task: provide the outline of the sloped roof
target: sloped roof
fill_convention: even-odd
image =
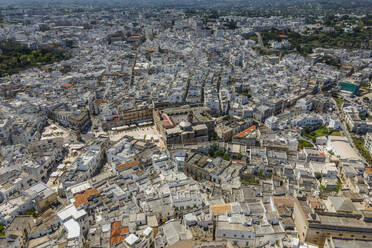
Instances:
[[[353,212],[355,209],[353,205],[351,200],[349,198],[343,197],[329,197],[329,199],[331,202],[336,212]]]
[[[119,171],[125,170],[136,166],[138,165],[138,161],[134,160],[135,161],[131,161],[127,163],[116,166],[116,170]]]
[[[256,130],[256,126],[254,125],[250,127],[235,135],[236,138],[242,138],[246,136],[247,134],[251,133],[251,132]]]
[[[124,240],[124,235],[130,232],[128,227],[121,227],[121,223],[120,221],[116,221],[112,223],[110,241],[110,245],[111,247],[116,245],[120,243]]]
[[[80,207],[82,205],[88,204],[88,201],[89,197],[100,194],[98,193],[100,192],[96,189],[88,189],[83,192],[84,193],[79,193],[74,195],[75,200],[74,204],[76,208]]]

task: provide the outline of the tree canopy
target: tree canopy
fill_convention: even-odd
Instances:
[[[56,62],[65,59],[65,55],[61,52],[54,49],[45,49],[47,48],[39,49],[32,49],[25,46],[17,42],[8,40],[6,41],[0,41],[0,77],[17,73],[22,70],[32,67],[39,66]]]

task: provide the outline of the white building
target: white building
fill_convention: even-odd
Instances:
[[[32,198],[28,196],[22,196],[24,195],[17,197],[9,200],[0,204],[0,223],[4,225],[6,225],[10,223],[14,217],[21,214],[33,209]]]
[[[239,214],[235,215],[235,214],[230,216],[224,215],[217,216],[216,229],[216,240],[226,240],[230,241],[234,245],[242,247],[248,247],[254,245],[255,237],[255,232],[251,222],[248,217]]]
[[[181,209],[196,208],[201,206],[203,201],[199,190],[197,189],[188,189],[186,190],[178,191],[171,193],[171,197],[172,205],[177,209]]]
[[[8,143],[10,135],[9,128],[10,130],[10,120],[8,119],[0,119],[0,144],[3,143]]]
[[[300,98],[302,99],[299,99],[296,103],[295,107],[297,107],[301,109],[310,111],[312,108],[312,101],[310,99],[304,98]]]
[[[129,162],[134,155],[135,155],[136,149],[134,149],[131,143],[128,139],[124,137],[118,142],[112,146],[106,151],[107,159],[108,162],[111,166],[114,172],[116,170],[116,166],[122,164]]]
[[[81,241],[83,234],[87,232],[89,227],[89,223],[88,216],[87,212],[83,209],[77,209],[72,203],[64,208],[57,212],[57,215],[60,221],[63,225],[67,233],[67,239],[70,240]]]
[[[322,124],[323,122],[322,118],[321,118],[318,116],[316,116],[302,115],[293,120],[292,123],[294,126],[305,127],[317,126]]]
[[[265,126],[273,130],[277,130],[279,126],[279,121],[277,117],[276,116],[272,116],[268,118],[265,121]]]
[[[96,145],[93,145],[89,147],[89,149],[78,158],[77,158],[75,162],[77,166],[77,170],[86,172],[88,176],[92,176],[97,170],[101,162],[102,156],[102,151],[101,147]]]
[[[341,123],[340,121],[336,119],[330,118],[328,125],[328,128],[332,128],[334,130],[339,130],[341,127]]]
[[[367,135],[365,137],[365,146],[369,151],[372,155],[372,133],[367,133]]]

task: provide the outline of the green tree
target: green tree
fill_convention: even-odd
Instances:
[[[33,50],[14,41],[6,40],[4,41],[0,41],[0,49],[4,52],[0,56],[0,77],[3,76],[15,73],[17,73],[22,70],[30,67],[42,65],[59,61],[65,58],[63,54],[57,51],[51,51],[44,49],[37,49]]]
[[[223,154],[222,158],[227,161],[229,161],[231,159],[229,155],[226,153],[224,154]]]

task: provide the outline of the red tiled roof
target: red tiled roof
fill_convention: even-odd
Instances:
[[[136,160],[132,160],[134,161],[131,161],[127,163],[116,166],[116,170],[119,171],[120,171],[131,168],[137,166],[138,166],[138,162]]]
[[[365,168],[365,173],[368,175],[372,174],[372,168]]]
[[[170,121],[167,120],[163,120],[162,123],[163,126],[166,127],[172,127],[172,123],[171,125]]]
[[[162,125],[167,128],[172,127],[174,127],[174,124],[171,118],[170,118],[165,114],[164,113],[161,115],[163,120],[162,121]]]
[[[283,34],[279,35],[280,38],[288,38],[288,36]]]
[[[173,127],[176,126],[174,119],[171,117],[169,117],[171,124],[172,122]]]
[[[309,196],[307,199],[310,205],[313,209],[322,209],[322,204],[319,199],[313,196]]]
[[[68,87],[72,87],[74,85],[67,83],[66,83],[61,86]]]
[[[239,133],[234,136],[237,138],[242,138],[246,136],[248,134],[255,130],[256,130],[256,126],[254,125],[252,125],[252,126]]]
[[[110,245],[111,247],[116,245],[120,243],[124,240],[124,235],[130,232],[128,227],[121,227],[121,223],[118,221],[116,221],[112,223],[110,241]]]
[[[82,205],[88,204],[88,198],[92,196],[100,194],[98,193],[100,192],[96,189],[88,189],[83,192],[85,193],[79,193],[74,195],[75,200],[74,203],[75,207],[80,207]]]

